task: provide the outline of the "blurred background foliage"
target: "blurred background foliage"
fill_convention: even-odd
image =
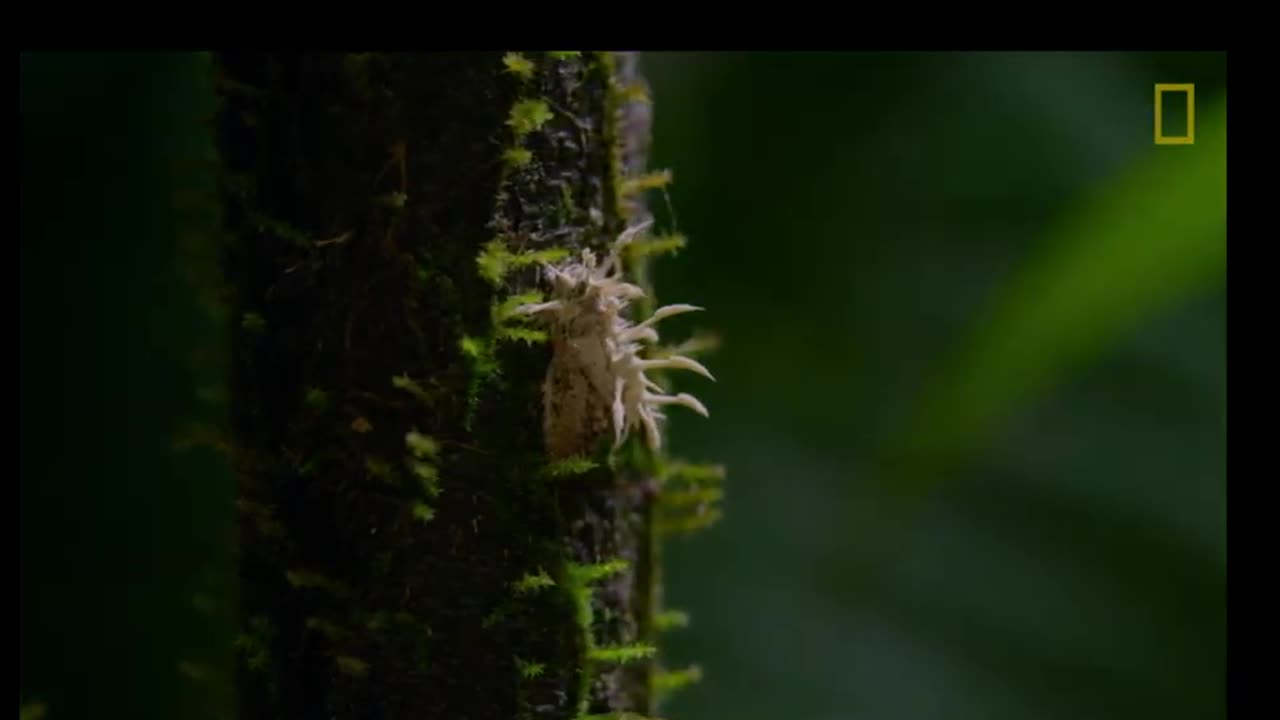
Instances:
[[[719,382],[682,381],[709,404],[711,421],[674,413],[671,444],[676,455],[730,467],[724,521],[667,547],[667,602],[692,613],[692,625],[666,637],[664,662],[702,665],[704,681],[675,695],[661,714],[671,719],[1212,718],[1225,716],[1225,54],[1180,53],[648,53],[644,61],[655,103],[654,167],[672,168],[676,180],[659,215],[692,239],[679,258],[661,260],[655,274],[661,300],[705,305],[706,314],[669,319],[668,338],[702,327],[722,335],[721,351],[706,360]],[[203,119],[210,106],[202,59],[175,54],[23,56],[20,69],[21,261],[21,690],[26,714],[52,717],[192,717],[192,702],[218,701],[219,641],[231,635],[215,578],[226,566],[230,477],[211,453],[173,454],[173,428],[218,404],[191,355],[217,324],[181,275],[200,207],[181,200],[205,191]],[[1196,83],[1196,145],[1153,145],[1153,85],[1159,82]]]
[[[206,444],[184,448],[183,428],[217,420],[225,398],[218,352],[227,337],[216,305],[210,303],[200,272],[213,269],[212,140],[205,125],[214,104],[206,57],[197,54],[109,53],[25,54],[20,58],[20,532],[20,687],[24,718],[211,718],[230,705],[227,671],[235,629],[226,581],[232,566],[233,483],[227,465]]]
[[[730,471],[723,523],[668,550],[668,602],[692,612],[692,626],[668,638],[669,664],[701,663],[705,680],[672,699],[665,713],[670,718],[975,718],[1212,718],[1225,716],[1225,253],[1226,209],[1225,54],[785,53],[647,54],[655,114],[654,165],[675,170],[668,220],[692,238],[681,258],[663,261],[654,274],[662,299],[704,305],[709,311],[684,325],[720,331],[723,347],[707,361],[719,382],[694,388],[713,412],[711,420],[672,418],[673,453],[726,462]],[[1154,83],[1196,83],[1196,144],[1158,147],[1153,142]],[[1165,98],[1167,135],[1186,130],[1182,97]]]

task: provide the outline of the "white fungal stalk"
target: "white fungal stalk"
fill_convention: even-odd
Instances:
[[[644,344],[659,341],[655,324],[667,317],[703,309],[682,303],[661,307],[645,320],[635,325],[624,314],[632,301],[646,295],[642,288],[621,280],[618,250],[649,225],[645,223],[622,234],[601,263],[590,250],[584,250],[579,258],[542,268],[553,289],[549,302],[520,306],[515,312],[536,316],[548,325],[553,354],[544,385],[544,432],[550,455],[559,458],[590,452],[593,442],[611,426],[616,447],[637,427],[643,429],[645,442],[654,450],[661,446],[660,422],[666,419],[660,408],[679,404],[708,417],[707,409],[697,398],[686,393],[666,394],[645,372],[668,368],[694,371],[714,381],[710,371],[691,358],[680,356],[651,359],[640,357]]]

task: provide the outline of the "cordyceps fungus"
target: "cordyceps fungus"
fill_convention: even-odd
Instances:
[[[544,274],[552,287],[551,301],[520,306],[515,312],[536,316],[548,326],[553,355],[544,384],[544,435],[551,457],[566,457],[585,452],[611,426],[617,445],[636,427],[643,427],[645,441],[653,450],[661,446],[660,422],[666,419],[662,407],[681,404],[707,417],[706,407],[692,394],[668,394],[645,373],[665,368],[691,370],[714,380],[710,372],[696,361],[680,355],[647,360],[640,355],[645,343],[659,340],[655,324],[665,318],[703,309],[686,303],[663,306],[638,325],[625,316],[631,302],[646,295],[643,289],[622,279],[618,251],[648,226],[648,222],[622,233],[601,262],[591,250],[555,265],[543,265]]]

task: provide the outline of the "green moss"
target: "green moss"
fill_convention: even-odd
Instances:
[[[489,338],[470,336],[462,336],[459,346],[469,367],[469,378],[466,397],[466,409],[464,419],[464,428],[469,431],[473,428],[482,390],[498,371],[499,367],[493,353],[493,344]]]
[[[485,244],[477,259],[480,274],[494,286],[499,286],[506,275],[513,270],[532,265],[544,263],[555,263],[569,256],[569,250],[562,248],[552,248],[514,253],[510,251],[503,239],[494,239]]]
[[[487,375],[497,370],[497,365],[492,356],[491,347],[487,339],[471,336],[464,336],[460,341],[460,348],[465,356],[473,363],[473,368],[479,375]]]
[[[266,329],[266,321],[259,313],[253,312],[248,312],[243,314],[241,321],[241,326],[245,331],[256,335],[260,335],[264,333]]]
[[[369,668],[367,661],[356,657],[342,655],[334,656],[335,667],[341,672],[347,675],[358,678],[363,678],[368,674]]]
[[[596,647],[592,648],[589,653],[589,658],[598,662],[623,664],[653,658],[658,650],[652,645],[641,643],[632,643],[623,645]]]
[[[495,239],[486,244],[477,258],[477,262],[481,276],[495,286],[499,285],[509,268],[512,255],[502,240]]]
[[[491,320],[496,326],[511,320],[517,308],[523,305],[542,303],[545,298],[541,291],[530,291],[524,293],[516,294],[494,304],[491,310]]]
[[[654,689],[661,695],[665,695],[701,681],[703,675],[701,667],[696,664],[683,669],[663,671],[655,674],[654,681]]]
[[[605,121],[602,131],[604,143],[607,150],[604,193],[606,204],[605,210],[606,215],[618,218],[617,232],[632,219],[626,216],[630,207],[623,199],[623,142],[618,121],[622,117],[624,100],[619,90],[616,62],[612,53],[602,52],[594,55],[598,70],[605,80]],[[640,308],[644,313],[644,302]]]
[[[669,484],[682,483],[687,485],[717,483],[722,482],[727,475],[725,466],[717,464],[692,464],[682,461],[674,461],[666,465],[663,480]]]
[[[593,613],[589,588],[574,571],[571,563],[567,568],[565,580],[565,589],[574,608],[574,613],[577,626],[578,643],[584,653],[580,661],[581,665],[577,675],[577,694],[578,702],[575,715],[582,715],[586,713],[590,703],[590,689],[594,670],[589,656],[594,646],[592,629],[593,621]]]
[[[526,99],[519,102],[513,107],[509,116],[507,122],[517,136],[526,135],[538,130],[555,116],[547,102],[542,99]]]
[[[391,485],[399,485],[400,479],[392,464],[381,458],[373,457],[365,458],[365,468],[370,478]]]
[[[539,677],[544,674],[546,667],[544,663],[526,661],[518,657],[514,658],[520,676],[525,679],[531,679]]]
[[[423,492],[430,498],[435,498],[441,493],[437,468],[425,462],[418,460],[409,460],[407,464],[411,472],[418,481]]]
[[[587,711],[591,679],[596,671],[594,663],[620,663],[643,659],[652,655],[654,649],[643,643],[599,647],[595,644],[593,629],[595,621],[591,595],[591,585],[627,569],[630,565],[622,559],[614,559],[605,562],[592,564],[566,563],[564,567],[564,588],[574,606],[580,641],[584,654],[579,679],[580,703],[577,711],[580,716]]]
[[[565,478],[583,475],[599,467],[599,463],[590,458],[582,456],[575,456],[550,463],[545,469],[544,474],[553,478]]]
[[[402,192],[394,192],[378,197],[376,200],[379,205],[395,210],[400,210],[404,208],[408,199],[406,194]]]
[[[676,509],[685,509],[710,506],[720,501],[724,495],[724,489],[719,487],[698,487],[684,490],[672,490],[662,493],[661,502],[665,508]]]
[[[694,464],[678,461],[667,464],[662,478],[663,488],[659,500],[659,512],[656,528],[661,534],[670,535],[689,534],[714,525],[723,516],[719,503],[725,494],[722,485],[726,474],[723,465],[705,464]]]
[[[507,71],[523,80],[529,80],[533,78],[536,67],[533,62],[522,54],[517,52],[508,52],[503,58],[503,63]]]
[[[495,334],[495,340],[506,341],[522,342],[530,345],[547,342],[549,337],[545,331],[534,328],[504,326],[496,329]]]
[[[711,527],[721,519],[723,514],[719,507],[709,509],[700,509],[693,513],[674,515],[669,515],[660,519],[655,526],[655,530],[660,534],[666,536],[687,535]]]
[[[622,187],[622,192],[627,195],[637,194],[651,190],[665,188],[673,182],[673,173],[669,170],[662,170],[648,173],[626,180]]]
[[[433,458],[437,456],[439,452],[439,445],[434,439],[413,429],[406,433],[405,438],[405,443],[411,454],[417,458]]]
[[[318,412],[323,410],[327,407],[328,401],[328,396],[326,392],[318,388],[309,387],[304,396],[304,404],[307,409],[312,412]]]
[[[628,260],[633,262],[639,259],[648,257],[674,253],[687,245],[687,239],[684,235],[674,233],[651,238],[637,238],[627,245],[624,252]]]
[[[576,213],[576,205],[572,189],[566,184],[559,185],[561,204],[559,210],[558,218],[562,224],[567,224],[572,221]]]
[[[491,312],[491,319],[493,323],[493,339],[497,341],[517,341],[529,344],[546,342],[548,337],[545,331],[529,324],[533,321],[528,317],[514,315],[514,311],[521,305],[537,303],[543,301],[543,295],[536,291],[515,295],[493,305]]]
[[[607,562],[587,565],[570,564],[569,571],[579,586],[586,586],[628,569],[629,565],[625,560],[616,559]]]
[[[651,688],[654,695],[655,702],[662,703],[675,693],[694,684],[701,682],[703,675],[701,667],[695,664],[678,670],[660,670],[654,674]]]
[[[689,617],[686,612],[678,610],[668,610],[655,614],[653,620],[653,625],[656,631],[662,632],[677,628],[683,628],[688,626],[689,622]]]
[[[420,501],[414,501],[411,505],[411,512],[414,519],[421,523],[427,523],[434,519],[435,515],[435,510],[424,502]]]
[[[554,586],[555,582],[546,571],[541,569],[534,573],[527,573],[513,584],[513,590],[518,595],[523,595],[531,593],[541,589]]]
[[[412,379],[406,374],[403,374],[392,377],[392,387],[409,393],[425,404],[430,404],[431,398],[429,394],[422,388],[418,382]]]
[[[504,151],[503,158],[512,168],[523,168],[529,166],[533,159],[532,151],[523,147],[512,147]]]
[[[648,104],[652,102],[647,87],[642,83],[633,83],[625,86],[622,90],[622,96],[625,101]]]

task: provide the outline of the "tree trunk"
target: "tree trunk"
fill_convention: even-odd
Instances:
[[[655,493],[663,473],[659,454],[633,437],[614,451],[612,431],[576,452],[551,452],[545,439],[543,382],[554,350],[539,325],[510,312],[542,289],[537,263],[588,248],[603,252],[622,231],[648,217],[640,194],[648,127],[632,56],[598,53],[227,54],[216,57],[220,103],[217,124],[227,242],[225,267],[235,317],[231,398],[235,462],[240,479],[240,713],[242,718],[436,718],[461,719],[568,718],[624,711],[650,715],[654,701]]]

